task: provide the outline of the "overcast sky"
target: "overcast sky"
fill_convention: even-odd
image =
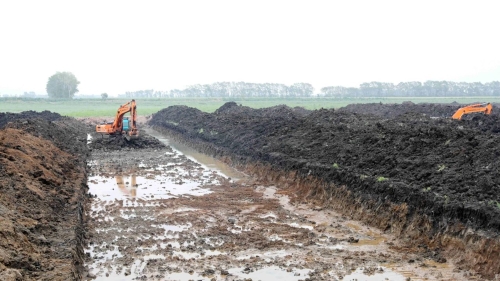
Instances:
[[[99,94],[105,92],[114,96],[125,92],[145,89],[168,90],[192,85],[226,81],[239,81],[259,83],[283,83],[288,85],[299,82],[311,83],[316,89],[326,86],[357,86],[361,83],[373,81],[390,82],[439,80],[488,82],[500,80],[500,1],[383,1],[317,1],[265,0],[240,1],[234,0],[166,1],[20,1],[0,0],[0,94],[19,93],[30,90],[44,95],[48,77],[58,71],[72,71],[80,82],[80,94]]]

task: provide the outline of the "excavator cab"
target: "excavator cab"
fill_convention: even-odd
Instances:
[[[128,117],[124,117],[123,122],[123,131],[125,131],[125,132],[129,131],[129,121]]]
[[[474,104],[470,105],[460,108],[453,114],[452,118],[455,119],[460,120],[464,114],[475,113],[479,112],[487,115],[491,114],[492,109],[492,105],[489,103],[485,103],[481,104]]]

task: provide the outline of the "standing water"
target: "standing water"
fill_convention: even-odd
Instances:
[[[337,214],[324,211],[314,211],[309,206],[294,205],[272,185],[267,187],[254,184],[242,174],[221,162],[206,156],[178,143],[174,143],[153,130],[147,130],[149,134],[172,146],[164,149],[145,149],[110,151],[94,151],[90,162],[89,191],[93,196],[88,213],[89,221],[89,244],[86,250],[87,257],[88,279],[100,280],[304,280],[308,277],[312,280],[408,280],[438,280],[442,273],[431,268],[417,269],[401,263],[401,255],[390,251],[384,243],[389,238],[373,231],[365,231],[354,222],[347,221]],[[356,246],[350,240],[354,237],[359,241],[377,241],[373,243],[364,242]]]

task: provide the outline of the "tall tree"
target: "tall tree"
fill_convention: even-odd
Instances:
[[[46,88],[48,94],[50,98],[60,98],[58,99],[66,98],[68,99],[73,98],[74,94],[78,92],[78,84],[80,83],[75,76],[75,75],[70,72],[58,72],[50,77],[49,77]]]

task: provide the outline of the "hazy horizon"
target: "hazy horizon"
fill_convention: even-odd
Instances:
[[[59,71],[71,71],[80,82],[78,95],[98,95],[105,92],[112,96],[143,89],[168,90],[185,88],[190,85],[220,82],[277,83],[288,85],[295,83],[311,83],[316,90],[326,86],[358,87],[361,83],[374,81],[393,83],[416,81],[492,82],[500,80],[500,41],[497,35],[497,28],[500,24],[495,1],[421,1],[412,3],[399,1],[254,1],[250,2],[222,1],[196,1],[168,2],[91,1],[79,2],[30,0],[17,2],[0,1],[0,10],[4,12],[0,18],[2,45],[0,49],[0,94],[32,92],[43,95],[48,77]]]

